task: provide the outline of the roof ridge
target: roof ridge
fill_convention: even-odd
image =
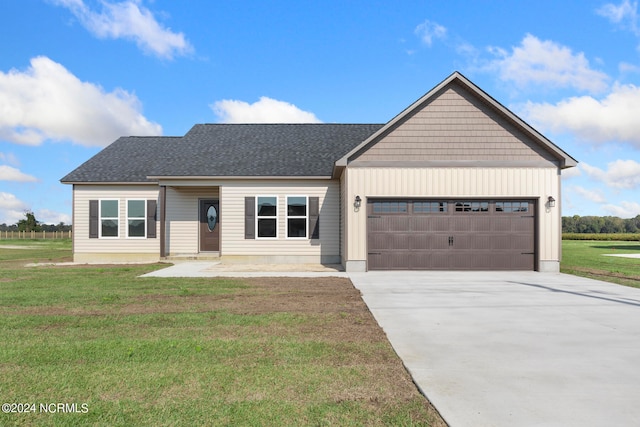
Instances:
[[[202,126],[277,126],[281,126],[285,125],[290,126],[307,126],[311,125],[316,126],[331,125],[335,126],[354,125],[384,125],[384,123],[375,123],[372,122],[368,123],[198,123],[193,126],[201,125]]]

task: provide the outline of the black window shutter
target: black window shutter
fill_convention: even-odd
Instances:
[[[245,197],[245,239],[255,239],[255,197]]]
[[[319,197],[309,197],[309,229],[311,230],[311,234],[310,239],[319,239]]]
[[[157,204],[156,200],[151,200],[147,200],[147,215],[146,219],[147,225],[147,238],[156,238],[156,223],[157,215],[156,217]]]
[[[99,220],[98,215],[98,210],[99,212],[98,206],[99,200],[89,200],[89,238],[99,238],[98,229]]]

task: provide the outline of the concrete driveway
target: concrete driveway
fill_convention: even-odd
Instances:
[[[452,427],[471,426],[640,426],[640,290],[563,274],[527,272],[369,272],[348,274],[418,385]]]

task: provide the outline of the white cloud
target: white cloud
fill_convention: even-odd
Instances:
[[[640,30],[638,27],[638,15],[637,10],[638,6],[638,2],[631,2],[628,0],[624,0],[618,5],[610,3],[606,4],[597,10],[596,12],[602,16],[608,18],[610,22],[621,25],[623,28],[628,29],[636,35],[640,36]]]
[[[603,209],[608,212],[613,216],[616,216],[622,218],[633,218],[640,214],[640,204],[636,202],[621,201],[620,205],[616,205],[608,204],[603,206]]]
[[[72,219],[70,215],[68,214],[58,212],[47,209],[41,209],[34,212],[36,218],[40,223],[49,224],[58,224],[62,222],[66,224],[71,224]]]
[[[640,66],[639,66],[625,62],[621,62],[618,67],[620,73],[640,73]]]
[[[92,10],[81,0],[52,0],[54,4],[68,8],[87,30],[99,38],[108,38],[117,39],[121,38],[134,40],[139,47],[144,51],[166,59],[171,59],[176,55],[184,55],[192,52],[193,48],[182,33],[176,33],[162,26],[156,19],[151,11],[142,5],[140,0],[130,0],[117,3],[113,3],[106,1],[101,1],[103,11],[97,12]]]
[[[10,164],[10,165],[19,166],[20,163],[17,157],[12,153],[6,153],[0,152],[0,161],[3,162]]]
[[[531,84],[571,88],[592,92],[600,92],[606,89],[608,77],[605,73],[592,69],[583,52],[573,53],[571,49],[549,40],[543,41],[528,33],[522,41],[520,46],[513,47],[511,53],[501,48],[489,48],[490,52],[499,58],[490,62],[488,69],[497,72],[502,80],[513,82],[520,87],[525,87]]]
[[[214,113],[222,123],[322,123],[313,113],[302,110],[292,104],[262,96],[259,100],[252,104],[243,101],[233,100],[226,100],[216,101],[211,107]]]
[[[104,146],[112,142],[119,136],[134,135],[159,135],[163,132],[160,125],[147,120],[141,113],[141,104],[136,96],[118,88],[111,92],[105,92],[103,88],[94,84],[81,81],[63,66],[46,57],[36,57],[31,60],[31,65],[25,72],[13,70],[6,73],[0,72],[0,139],[21,144],[38,145],[46,139],[67,140],[86,146]]]
[[[607,164],[607,169],[606,171],[586,163],[581,163],[579,167],[584,171],[586,175],[593,179],[604,183],[611,188],[622,189],[632,189],[640,188],[640,163],[633,160],[617,160]]]
[[[567,179],[579,176],[581,175],[581,170],[577,167],[570,167],[572,168],[563,169],[561,172],[561,176],[563,179]]]
[[[4,165],[0,165],[0,181],[7,181],[30,182],[37,182],[38,180],[36,177],[26,174],[17,169],[10,166]]]
[[[601,190],[588,190],[580,186],[573,186],[569,189],[582,197],[592,202],[597,203],[605,203],[606,199],[604,195]]]
[[[435,22],[427,20],[420,24],[415,28],[414,32],[426,46],[431,46],[435,38],[436,39],[442,39],[446,37],[447,29],[443,26]]]
[[[24,218],[24,212],[29,208],[27,204],[19,199],[13,194],[0,191],[0,223],[4,223],[10,225],[17,223],[19,220]]]
[[[616,84],[608,95],[603,99],[599,100],[590,96],[572,97],[564,100],[554,105],[546,103],[541,104],[529,102],[525,106],[522,114],[538,127],[558,133],[569,132],[574,133],[582,140],[600,143],[613,141],[629,143],[640,149],[640,120],[638,120],[638,111],[640,111],[640,87],[633,85],[624,85]]]

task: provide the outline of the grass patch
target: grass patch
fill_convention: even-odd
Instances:
[[[445,425],[424,397],[420,394],[359,295],[347,279],[334,278],[312,279],[270,278],[243,279],[171,278],[141,278],[137,276],[163,265],[24,267],[25,262],[59,262],[71,259],[69,242],[21,242],[22,248],[1,248],[16,241],[0,241],[0,335],[4,341],[0,349],[0,394],[3,402],[28,403],[87,403],[88,413],[0,414],[0,426],[57,426],[100,425],[107,426],[160,425]]]
[[[609,256],[603,256],[607,254],[640,254],[640,242],[626,241],[606,241],[562,240],[562,253],[561,272],[578,275],[634,287],[640,287],[640,259]]]

